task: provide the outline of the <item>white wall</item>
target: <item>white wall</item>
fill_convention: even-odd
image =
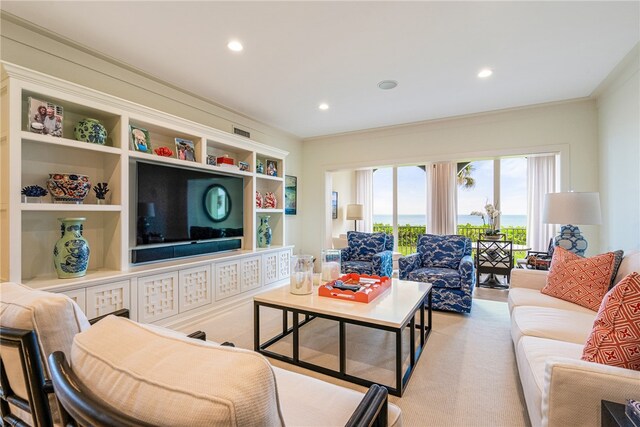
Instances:
[[[577,191],[598,191],[598,167],[597,112],[594,100],[587,99],[483,114],[466,117],[448,119],[313,139],[305,141],[303,151],[304,174],[307,192],[315,194],[331,194],[324,187],[326,171],[361,167],[418,164],[429,161],[459,159],[478,159],[497,155],[548,152],[561,152],[562,161],[561,189],[566,190],[572,188]],[[317,197],[305,199],[304,227],[306,231],[302,249],[306,253],[318,254],[321,248],[326,245],[330,230],[323,229],[316,224],[327,224],[323,207],[328,202]],[[599,247],[597,226],[581,228],[595,251]]]
[[[0,24],[0,59],[81,85],[215,128],[233,133],[233,124],[251,132],[251,139],[285,150],[290,153],[286,160],[286,174],[298,176],[298,209],[305,198],[302,174],[302,144],[299,138],[229,110],[210,101],[184,91],[179,88],[145,75],[132,68],[96,54],[70,41],[61,39],[29,24],[2,13]],[[300,214],[286,217],[286,243],[298,246],[301,242],[302,222]]]
[[[622,249],[626,252],[633,250],[640,250],[640,44],[635,47],[605,81],[598,92],[597,101],[600,148],[600,159],[599,163],[600,173],[600,194],[603,211],[603,223],[600,231],[601,251]]]
[[[355,171],[352,170],[348,171],[331,172],[332,182],[332,191],[338,192],[338,219],[332,220],[332,236],[338,236],[341,234],[346,234],[346,231],[353,230],[354,222],[346,220],[346,206],[356,202],[355,197]]]

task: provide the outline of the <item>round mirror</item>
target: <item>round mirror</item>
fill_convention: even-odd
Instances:
[[[225,187],[218,184],[210,185],[205,192],[203,200],[205,211],[212,221],[219,222],[226,220],[230,214],[231,208],[231,199]]]

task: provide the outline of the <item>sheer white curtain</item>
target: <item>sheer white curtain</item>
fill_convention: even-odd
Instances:
[[[373,211],[373,170],[369,169],[367,170],[356,170],[356,203],[363,205],[363,215],[364,219],[361,221],[357,221],[357,230],[365,232],[373,232],[373,217],[372,219]]]
[[[427,232],[431,234],[457,234],[457,183],[456,178],[457,168],[455,162],[444,162],[427,165],[428,176],[427,181]]]
[[[542,156],[527,156],[527,196],[528,200],[527,207],[527,246],[537,251],[546,251],[548,247],[549,241],[554,234],[554,225],[542,223],[543,200],[546,193],[551,193],[556,192],[556,155],[546,155]]]

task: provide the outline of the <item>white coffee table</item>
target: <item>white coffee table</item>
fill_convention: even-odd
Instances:
[[[395,363],[395,386],[384,384],[392,395],[402,396],[431,331],[432,320],[431,299],[431,284],[423,283],[393,279],[391,287],[371,303],[363,303],[318,296],[315,286],[311,295],[295,295],[290,293],[288,285],[254,296],[254,349],[264,355],[318,372],[365,386],[371,386],[374,382],[346,373],[346,324],[352,324],[395,333],[396,340]],[[339,325],[339,370],[335,370],[300,360],[299,353],[299,328],[317,317],[337,321]],[[282,310],[283,316],[282,332],[260,344],[260,307],[267,307]],[[402,349],[402,332],[407,327],[420,330],[418,344],[414,333],[409,334],[410,348],[408,365],[403,372]],[[293,357],[274,352],[267,348],[290,334],[293,334]],[[289,328],[288,313],[293,313],[293,324]],[[419,325],[415,320],[415,315],[419,312]],[[300,321],[300,315],[304,316],[304,320]]]

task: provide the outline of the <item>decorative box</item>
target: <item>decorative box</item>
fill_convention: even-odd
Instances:
[[[384,276],[382,277],[378,276],[360,275],[356,273],[351,273],[318,287],[318,296],[334,298],[342,300],[347,300],[364,303],[368,303],[372,301],[388,289],[391,285],[391,278]],[[345,285],[354,288],[354,290],[344,289],[339,289],[337,286]]]
[[[216,159],[217,165],[227,164],[228,165],[235,165],[235,160],[227,155],[223,155],[225,156],[218,156]]]

